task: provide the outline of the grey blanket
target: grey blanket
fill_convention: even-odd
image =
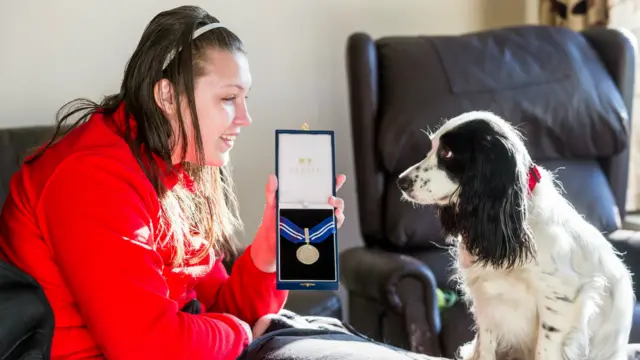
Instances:
[[[244,352],[236,360],[352,360],[359,359],[382,360],[447,360],[414,353],[372,340],[356,331],[350,326],[332,318],[318,317],[303,317],[287,311],[283,311],[274,319],[264,335],[254,340]]]

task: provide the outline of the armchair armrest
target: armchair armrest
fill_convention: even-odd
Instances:
[[[637,299],[640,299],[638,284],[640,284],[640,232],[631,230],[617,230],[607,235],[607,237],[617,251],[620,252],[624,262],[633,275],[634,291]]]
[[[427,265],[410,256],[368,248],[351,248],[340,254],[341,280],[350,292],[375,301],[388,310],[401,316],[404,320],[411,351],[436,356],[440,356],[440,347],[438,341],[441,325],[436,292],[437,285],[434,275]]]

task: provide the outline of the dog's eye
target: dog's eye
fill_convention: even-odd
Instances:
[[[439,150],[439,154],[441,158],[448,159],[452,158],[453,157],[453,153],[449,149],[445,147],[441,147]]]

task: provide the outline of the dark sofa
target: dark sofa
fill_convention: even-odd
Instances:
[[[349,37],[346,49],[350,108],[360,225],[364,244],[341,253],[341,277],[349,295],[349,321],[355,328],[377,340],[430,355],[451,357],[461,344],[473,338],[472,320],[463,302],[441,311],[437,307],[436,288],[454,290],[451,268],[452,261],[432,207],[416,208],[402,200],[396,182],[397,176],[408,167],[424,158],[430,145],[421,129],[433,129],[445,119],[473,110],[490,110],[516,125],[524,132],[528,149],[537,163],[556,172],[568,198],[583,215],[610,239],[621,252],[637,283],[640,272],[640,235],[620,229],[625,212],[628,177],[630,122],[634,84],[634,54],[631,42],[622,32],[608,29],[595,29],[577,33],[566,29],[540,26],[520,26],[454,36],[398,36],[375,39],[365,33],[356,33]],[[630,342],[640,342],[640,310],[637,306]]]
[[[53,128],[48,126],[34,126],[30,127],[5,129],[0,129],[0,208],[5,201],[11,176],[18,168],[25,154],[49,139],[53,132]],[[285,307],[290,310],[302,315],[327,316],[342,320],[343,312],[341,301],[336,292],[306,290],[302,291],[291,291]],[[231,272],[234,259],[229,259],[225,264],[229,272]],[[240,255],[243,249],[239,249]]]

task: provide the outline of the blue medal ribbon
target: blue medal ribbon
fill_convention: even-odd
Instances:
[[[335,233],[335,224],[332,216],[327,218],[312,228],[308,229],[303,229],[281,215],[280,220],[280,225],[279,227],[281,236],[294,243],[302,243],[306,242],[311,243],[319,243],[323,241],[331,235]],[[308,240],[305,236],[305,230],[308,230]]]

